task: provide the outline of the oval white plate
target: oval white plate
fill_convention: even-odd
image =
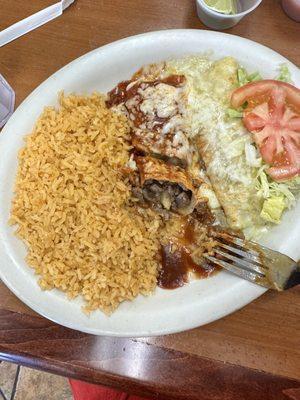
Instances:
[[[190,329],[213,321],[237,310],[262,294],[265,290],[225,272],[205,280],[194,281],[182,288],[172,291],[157,289],[154,295],[147,298],[140,296],[132,302],[124,302],[110,318],[99,311],[95,312],[89,317],[81,312],[82,299],[68,301],[63,293],[56,290],[45,292],[41,291],[37,283],[37,278],[25,262],[26,249],[23,243],[13,235],[13,228],[7,226],[17,165],[17,154],[23,143],[23,136],[30,132],[44,106],[57,104],[57,95],[58,91],[89,93],[96,90],[105,92],[121,80],[130,78],[133,73],[145,64],[190,54],[212,51],[212,57],[217,59],[227,55],[235,56],[251,72],[258,70],[266,79],[276,76],[279,63],[287,63],[291,71],[294,82],[300,86],[300,74],[298,68],[277,53],[256,43],[239,37],[221,33],[197,30],[171,30],[144,34],[124,39],[95,50],[70,63],[53,75],[37,88],[17,109],[0,135],[0,147],[1,151],[0,164],[0,277],[5,283],[23,302],[42,315],[62,325],[93,334],[123,336],[144,336],[165,334]],[[296,218],[300,211],[300,202],[295,209],[285,214],[282,224],[271,232],[265,241],[272,247],[288,254],[296,259],[300,257],[299,239],[300,233],[300,220]]]

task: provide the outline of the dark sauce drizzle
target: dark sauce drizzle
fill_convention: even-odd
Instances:
[[[215,272],[219,270],[219,267],[215,265],[209,264],[204,261],[202,265],[196,264],[193,259],[189,250],[187,247],[195,242],[195,230],[193,221],[191,220],[186,223],[184,230],[184,234],[179,244],[179,248],[172,252],[172,243],[161,247],[161,263],[162,267],[158,277],[158,286],[165,289],[174,289],[182,286],[188,282],[189,272],[193,272],[197,278],[206,278]]]

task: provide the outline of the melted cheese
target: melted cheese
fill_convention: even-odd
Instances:
[[[161,83],[153,87],[154,86],[150,86],[143,90],[139,88],[139,94],[141,94],[143,100],[142,101],[140,108],[143,113],[152,116],[156,116],[160,118],[168,118],[175,115],[178,111],[178,103],[180,100],[181,88],[177,88],[163,83]]]
[[[256,194],[255,185],[255,177],[256,169],[248,165],[245,155],[245,146],[251,143],[251,137],[243,126],[241,120],[227,118],[226,111],[229,106],[230,95],[236,85],[237,63],[233,58],[228,57],[216,62],[211,61],[204,57],[188,57],[183,59],[169,62],[166,68],[169,73],[185,74],[187,81],[186,86],[188,101],[184,116],[186,123],[186,130],[191,138],[200,138],[201,145],[200,152],[206,164],[208,175],[213,185],[218,198],[225,211],[229,224],[232,228],[245,229],[251,227],[259,228],[265,225],[264,221],[259,217],[261,204]]]

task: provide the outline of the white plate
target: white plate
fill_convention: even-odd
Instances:
[[[157,289],[154,295],[147,298],[140,296],[132,302],[124,302],[110,318],[99,311],[95,312],[89,317],[81,312],[82,299],[68,301],[63,293],[56,290],[45,292],[41,291],[37,283],[37,278],[25,262],[26,249],[23,243],[13,235],[13,229],[7,226],[17,165],[17,153],[23,144],[23,136],[30,132],[34,123],[45,105],[56,104],[58,91],[87,93],[97,90],[105,92],[121,80],[127,79],[138,69],[145,64],[194,53],[201,53],[212,50],[214,59],[228,55],[235,56],[250,72],[258,70],[265,77],[270,78],[276,76],[279,63],[285,62],[289,66],[294,82],[300,86],[300,74],[298,68],[274,51],[248,40],[227,34],[197,30],[171,30],[144,34],[124,39],[95,50],[70,63],[41,84],[19,107],[11,118],[0,136],[1,155],[0,160],[0,277],[4,282],[23,302],[42,315],[65,326],[82,331],[102,335],[135,336],[159,335],[185,330],[205,324],[229,314],[247,304],[262,294],[264,289],[224,272],[205,280],[194,281],[179,289],[169,291]],[[268,236],[266,240],[270,246],[298,259],[300,255],[299,239],[300,235],[300,220],[296,218],[300,212],[300,202],[295,209],[285,214],[281,226],[275,228]]]

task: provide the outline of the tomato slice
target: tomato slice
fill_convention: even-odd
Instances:
[[[295,106],[298,110],[300,107],[300,90],[294,86],[288,83],[274,80],[262,80],[247,84],[235,90],[232,94],[231,99],[231,103],[234,108],[237,108],[244,104],[248,99],[255,98],[259,97],[261,95],[265,95],[271,92],[275,88],[281,87],[285,91],[286,95],[286,99],[290,104]]]
[[[238,107],[247,102],[247,106],[243,114],[243,122],[245,126],[253,135],[254,140],[258,147],[262,157],[266,163],[270,164],[271,168],[267,171],[272,178],[277,181],[289,179],[300,173],[300,90],[292,85],[283,82],[270,80],[265,80],[248,84],[234,91],[231,98],[231,103],[233,107]]]

